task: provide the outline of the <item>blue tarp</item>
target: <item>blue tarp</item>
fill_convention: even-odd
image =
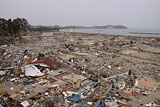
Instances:
[[[36,82],[32,81],[23,81],[23,84],[26,85],[34,84]]]
[[[97,106],[100,107],[104,107],[101,105]]]
[[[68,98],[67,99],[71,101],[76,101],[74,102],[80,101],[80,95],[72,94],[73,95]]]

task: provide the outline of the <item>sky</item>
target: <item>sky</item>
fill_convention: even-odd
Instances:
[[[126,26],[130,28],[153,29],[160,29],[160,0],[0,0],[0,18],[26,18],[31,25],[44,25],[51,26],[55,25],[66,26],[71,25],[86,26],[117,25],[122,25]]]

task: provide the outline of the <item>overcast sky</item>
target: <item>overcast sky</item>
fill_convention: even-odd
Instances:
[[[160,0],[0,0],[0,17],[3,18],[16,18],[18,17],[23,18],[21,17],[26,18],[31,25],[60,25],[64,26],[67,25],[80,25],[84,26],[105,25],[110,25],[108,24],[115,25],[124,25],[130,28],[153,28],[160,29]]]

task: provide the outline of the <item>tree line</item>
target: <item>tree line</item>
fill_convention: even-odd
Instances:
[[[24,18],[18,18],[11,20],[13,19],[7,19],[9,20],[2,18],[0,18],[0,36],[18,36],[21,31],[27,31],[29,25],[27,20]]]
[[[0,36],[12,36],[10,37],[20,36],[20,32],[32,31],[45,32],[59,31],[60,27],[58,26],[33,26],[29,25],[28,21],[24,18],[9,19],[1,18],[0,19]]]

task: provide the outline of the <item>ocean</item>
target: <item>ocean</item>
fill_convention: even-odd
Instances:
[[[104,34],[119,35],[128,36],[132,36],[147,37],[160,37],[160,29],[70,29],[66,31],[73,32],[88,33]]]

